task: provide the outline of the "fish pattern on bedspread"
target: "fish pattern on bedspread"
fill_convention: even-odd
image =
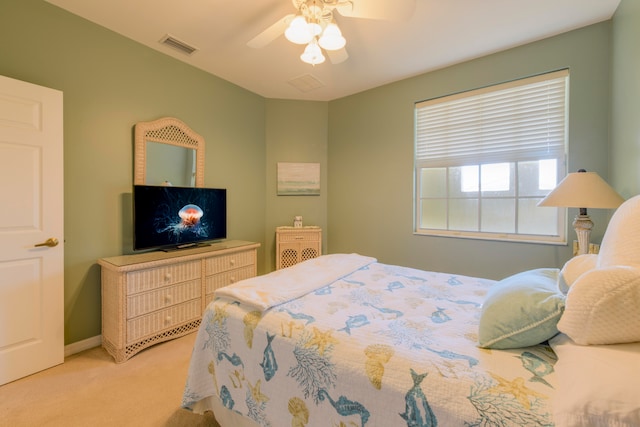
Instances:
[[[237,412],[263,426],[411,426],[552,426],[550,402],[554,391],[553,386],[555,355],[547,345],[510,350],[486,350],[477,347],[477,331],[482,301],[494,281],[425,271],[374,262],[332,283],[301,297],[261,312],[233,300],[218,297],[206,310],[196,341],[183,398],[183,407],[191,408],[199,401],[214,395],[227,408]]]

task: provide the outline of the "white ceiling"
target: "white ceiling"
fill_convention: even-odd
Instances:
[[[51,3],[136,41],[268,98],[328,101],[405,78],[558,34],[611,18],[621,0],[353,0],[355,9],[361,2],[398,5],[415,2],[415,10],[408,21],[396,22],[348,17],[334,14],[347,42],[348,59],[340,64],[325,63],[313,66],[304,63],[298,58],[305,46],[295,45],[281,36],[263,48],[255,49],[247,46],[247,42],[285,15],[296,12],[290,0],[45,0]],[[158,42],[168,34],[199,49],[191,55],[187,55]],[[299,77],[316,79],[322,86],[312,90],[302,91],[288,82]]]

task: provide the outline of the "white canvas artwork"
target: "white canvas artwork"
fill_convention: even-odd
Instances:
[[[277,195],[320,195],[320,163],[277,163]]]

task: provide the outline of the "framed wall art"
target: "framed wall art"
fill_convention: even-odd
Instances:
[[[279,162],[277,165],[277,195],[311,195],[315,196],[320,195],[320,163],[289,163]]]

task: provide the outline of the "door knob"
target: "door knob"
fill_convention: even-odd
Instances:
[[[56,238],[50,238],[46,240],[47,241],[35,245],[35,247],[43,247],[41,246],[53,247],[57,246],[59,243],[58,239]]]

